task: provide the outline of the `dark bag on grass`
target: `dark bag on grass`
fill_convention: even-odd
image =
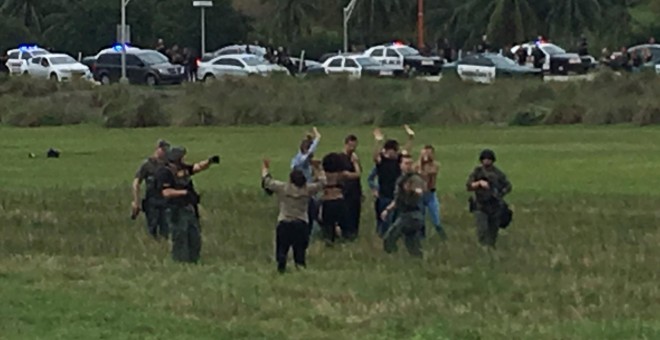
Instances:
[[[513,211],[511,210],[506,202],[502,201],[502,204],[500,212],[500,226],[498,226],[502,229],[506,229],[509,226],[512,221],[513,215]]]

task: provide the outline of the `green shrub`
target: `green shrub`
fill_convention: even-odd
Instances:
[[[142,86],[94,86],[87,82],[76,82],[61,84],[22,77],[13,77],[0,81],[0,120],[5,124],[24,126],[75,124],[83,122],[99,123],[106,127],[145,127],[165,125],[185,126],[286,124],[291,125],[372,125],[397,126],[407,123],[438,125],[501,123],[523,126],[542,124],[617,124],[622,123],[655,124],[656,93],[660,93],[660,79],[646,75],[616,75],[605,73],[592,82],[545,83],[529,80],[503,80],[492,86],[468,83],[449,78],[436,83],[418,80],[370,79],[351,80],[344,77],[336,78],[296,79],[286,77],[230,79],[218,80],[212,83],[197,83],[176,87],[154,89]]]

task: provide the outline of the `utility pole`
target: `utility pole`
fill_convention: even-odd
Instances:
[[[213,1],[193,1],[193,7],[199,7],[201,10],[201,56],[203,57],[206,52],[206,46],[205,25],[205,8],[209,7],[209,8],[213,6]]]
[[[344,35],[343,44],[343,49],[344,53],[348,53],[348,23],[355,7],[357,0],[351,0],[349,4],[343,9],[343,31]]]
[[[121,74],[120,83],[129,83],[126,74],[126,31],[126,8],[130,1],[130,0],[121,0],[121,26],[120,31],[121,31],[120,35],[121,51]]]
[[[424,40],[424,0],[418,0],[418,16],[417,20],[418,40],[418,46],[419,50],[421,50],[425,47]]]

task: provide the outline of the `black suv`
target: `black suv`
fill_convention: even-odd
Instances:
[[[161,85],[166,84],[178,84],[182,83],[185,77],[183,67],[171,64],[165,56],[156,51],[150,50],[126,51],[126,76],[131,84]],[[108,52],[100,55],[97,59],[93,66],[94,79],[105,85],[119,81],[121,77],[121,52]]]

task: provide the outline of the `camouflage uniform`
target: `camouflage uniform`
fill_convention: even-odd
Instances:
[[[191,176],[193,175],[193,166],[174,162],[160,169],[158,173],[158,179],[160,192],[169,188],[179,190],[188,190],[188,196],[165,199],[166,213],[166,219],[172,233],[172,256],[174,261],[195,263],[199,261],[201,249],[201,232],[197,210],[197,205],[199,202],[199,197],[195,191]],[[181,152],[182,149],[172,148],[172,153]]]
[[[471,198],[470,211],[474,214],[477,228],[477,235],[480,244],[487,246],[495,247],[495,245],[501,223],[501,216],[505,203],[503,200],[503,196],[511,192],[512,186],[503,172],[493,165],[487,168],[483,166],[476,167],[470,175],[467,182],[467,186],[469,191],[473,182],[481,180],[488,181],[490,189],[479,188],[474,191],[474,197]]]
[[[136,173],[135,178],[145,182],[146,189],[144,198],[141,203],[141,210],[145,213],[147,224],[147,231],[155,238],[161,237],[165,239],[169,238],[169,229],[165,217],[165,209],[163,200],[157,189],[156,176],[158,169],[166,165],[166,161],[154,157],[150,157],[144,161]]]
[[[387,253],[394,253],[397,249],[397,242],[400,237],[404,236],[406,248],[411,255],[418,257],[422,256],[420,233],[424,226],[424,217],[422,209],[422,194],[418,194],[414,192],[414,188],[420,188],[424,193],[426,186],[424,179],[419,174],[413,173],[401,175],[396,183],[394,199],[397,215],[395,221],[386,233],[384,237],[384,248]],[[404,185],[409,185],[412,190],[404,190]]]

